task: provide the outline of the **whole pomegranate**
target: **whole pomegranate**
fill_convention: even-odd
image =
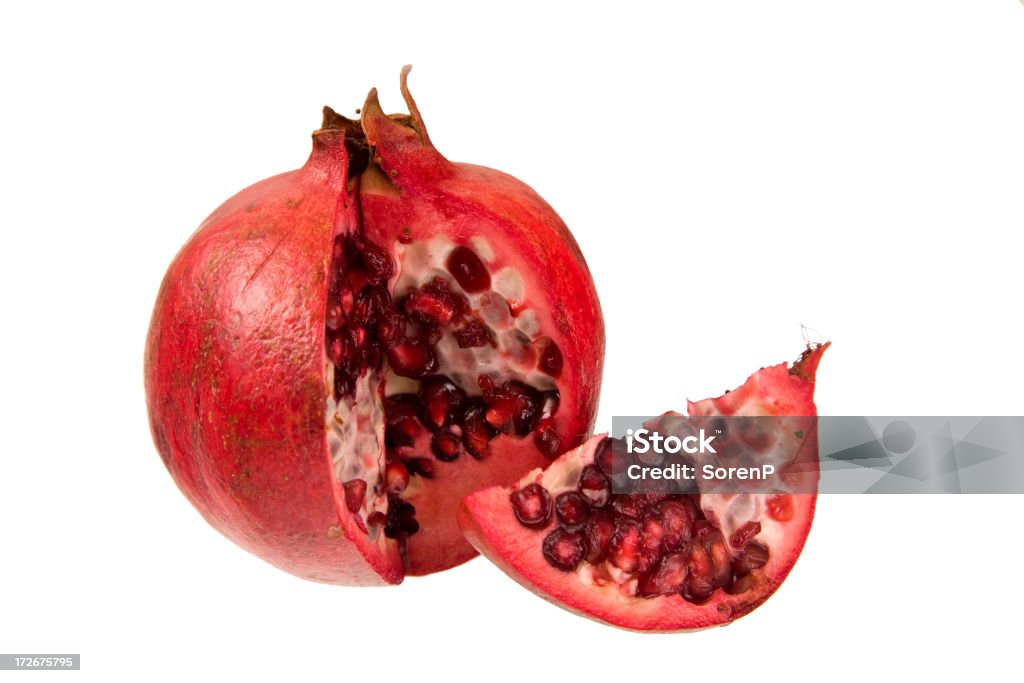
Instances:
[[[155,305],[145,353],[145,383],[152,434],[163,461],[181,490],[213,526],[239,545],[288,572],[317,581],[355,585],[388,583],[452,567],[476,555],[456,524],[457,503],[468,493],[489,485],[506,485],[583,441],[592,429],[601,381],[605,334],[597,294],[581,251],[558,215],[529,187],[506,174],[483,167],[450,162],[435,149],[407,85],[407,66],[400,84],[410,115],[384,115],[374,90],[355,122],[327,109],[304,167],[261,181],[227,200],[205,220],[169,266]]]
[[[622,476],[622,467],[614,467],[615,457],[624,457],[624,443],[599,434],[558,459],[545,470],[534,470],[510,487],[493,486],[467,496],[460,509],[460,523],[473,545],[525,587],[556,604],[598,621],[637,631],[682,631],[729,623],[761,605],[785,580],[802,550],[814,517],[819,466],[813,395],[816,370],[827,344],[808,349],[792,367],[782,364],[761,369],[737,389],[718,398],[688,404],[690,416],[801,416],[808,429],[793,431],[794,421],[769,421],[787,434],[737,434],[745,446],[743,455],[778,464],[790,488],[769,486],[765,493],[613,494],[612,476]],[[670,413],[651,422],[670,419],[677,414]]]

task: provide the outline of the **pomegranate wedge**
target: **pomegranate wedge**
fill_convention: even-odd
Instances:
[[[525,587],[557,605],[602,622],[636,631],[682,631],[729,623],[761,605],[786,578],[802,550],[813,519],[817,493],[754,494],[613,494],[609,476],[621,474],[612,464],[623,443],[598,434],[558,459],[545,470],[533,470],[511,487],[493,486],[465,497],[458,518],[467,538],[478,550]],[[816,369],[827,344],[807,350],[792,367],[782,364],[760,369],[739,388],[718,398],[688,404],[690,416],[817,416],[813,396]],[[802,491],[815,491],[818,478],[816,429],[801,435],[797,456],[801,462]]]

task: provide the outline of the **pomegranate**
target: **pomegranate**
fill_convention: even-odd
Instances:
[[[390,583],[456,566],[477,554],[459,531],[455,513],[461,497],[484,486],[509,483],[578,444],[591,432],[600,387],[604,347],[603,321],[591,276],[576,241],[551,207],[524,183],[492,169],[447,161],[434,147],[407,86],[407,66],[400,83],[410,114],[385,116],[372,90],[357,121],[327,109],[304,167],[261,181],[229,199],[206,219],[169,266],[155,305],[145,355],[146,390],[152,435],[165,465],[182,491],[213,526],[239,545],[279,567],[309,580],[351,585]]]
[[[492,486],[465,497],[459,512],[460,525],[474,546],[522,585],[548,600],[577,613],[616,626],[639,631],[682,631],[729,623],[758,607],[779,587],[796,562],[811,527],[817,493],[663,494],[613,494],[610,476],[623,472],[611,464],[624,453],[625,443],[599,434],[556,460],[545,470],[533,470],[511,487]],[[690,416],[817,416],[813,398],[815,372],[827,344],[808,349],[792,367],[782,364],[760,369],[736,390],[718,398],[689,403]],[[790,456],[801,465],[792,469],[804,480],[798,491],[816,491],[818,478],[817,432],[814,428],[796,435],[801,441]]]

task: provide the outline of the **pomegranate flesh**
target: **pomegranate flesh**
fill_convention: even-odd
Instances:
[[[212,525],[241,546],[281,568],[307,579],[349,585],[397,583],[405,576],[441,571],[475,556],[455,521],[459,500],[480,487],[509,483],[582,441],[592,429],[600,385],[604,347],[603,323],[593,281],[577,244],[555,212],[528,186],[499,171],[447,161],[433,146],[406,84],[407,67],[400,83],[410,114],[385,116],[372,90],[357,122],[327,110],[305,167],[257,183],[225,202],[198,229],[171,264],[158,295],[146,347],[145,378],[151,428],[159,453],[178,486]]]
[[[729,623],[758,607],[780,586],[796,562],[811,527],[816,499],[818,485],[817,429],[809,429],[791,457],[799,461],[800,493],[613,494],[610,476],[623,470],[614,465],[616,453],[625,453],[625,443],[599,435],[561,456],[545,470],[532,471],[511,487],[494,486],[466,496],[460,508],[459,523],[474,546],[522,585],[552,602],[577,613],[619,627],[641,631],[684,631]],[[759,370],[738,389],[718,398],[688,404],[690,416],[817,416],[813,396],[816,369],[827,344],[808,349],[792,367],[782,364]],[[524,509],[535,509],[539,501],[554,501],[555,514],[533,514],[524,522]]]

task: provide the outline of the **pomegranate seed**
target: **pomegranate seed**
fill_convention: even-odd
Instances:
[[[745,574],[741,576],[735,576],[732,583],[725,588],[726,592],[732,595],[737,595],[745,592],[753,588],[754,582],[752,575],[748,574]]]
[[[445,431],[435,434],[432,440],[432,450],[436,458],[444,462],[451,462],[456,460],[459,455],[459,447],[460,439],[450,432]]]
[[[583,529],[588,543],[588,562],[597,563],[606,557],[615,529],[615,523],[611,515],[605,512],[600,512],[592,516]]]
[[[376,284],[381,284],[387,282],[394,272],[394,263],[390,255],[382,248],[372,242],[367,242],[362,245],[362,255],[367,277],[370,281]]]
[[[419,529],[419,524],[415,518],[415,507],[395,496],[390,496],[384,533],[386,537],[396,539],[403,539],[416,533]]]
[[[781,522],[790,521],[793,517],[795,512],[793,498],[788,494],[780,494],[769,496],[766,501],[766,505],[769,515],[774,519]]]
[[[553,460],[561,450],[561,440],[554,428],[550,425],[539,426],[534,433],[534,442],[539,451]]]
[[[736,530],[733,534],[730,541],[732,546],[737,549],[742,548],[761,531],[761,525],[759,521],[748,521]]]
[[[737,574],[747,574],[753,570],[761,568],[768,562],[769,556],[769,551],[766,546],[756,541],[749,541],[733,563],[732,570]]]
[[[367,339],[367,334],[364,329],[360,327],[355,327],[352,333],[354,343],[357,348],[363,348]]]
[[[687,565],[688,575],[683,585],[682,594],[685,599],[691,602],[698,603],[706,601],[711,595],[715,587],[712,582],[714,573],[714,565],[709,555],[701,543],[691,543],[687,558]]]
[[[454,311],[457,319],[462,317],[471,312],[472,308],[467,297],[463,294],[453,290],[449,282],[445,279],[441,277],[435,277],[432,281],[423,286],[424,291],[434,296],[447,301]]]
[[[385,428],[385,446],[389,449],[394,449],[404,447],[411,447],[414,443],[414,437],[408,434],[407,431],[397,426],[389,426]]]
[[[637,498],[641,501],[641,505],[645,510],[654,507],[661,502],[665,500],[669,497],[668,494],[650,493],[645,493],[641,494],[635,494]]]
[[[447,427],[460,416],[463,404],[466,398],[465,392],[444,375],[437,375],[423,378],[418,395],[422,408],[420,415],[424,425],[429,429],[436,432]]]
[[[650,548],[642,546],[639,553],[636,572],[640,574],[644,574],[652,570],[658,563],[662,556],[660,548]]]
[[[622,494],[614,497],[612,501],[612,507],[616,512],[625,517],[636,519],[640,519],[643,515],[645,511],[644,501],[639,494]]]
[[[365,271],[359,268],[348,268],[344,274],[344,281],[347,289],[353,294],[360,291],[368,282]]]
[[[332,298],[328,301],[325,314],[325,322],[328,330],[335,331],[341,327],[343,320],[343,314],[340,301],[336,300]]]
[[[660,551],[664,539],[665,533],[662,521],[655,512],[647,512],[641,521],[643,533],[643,547]]]
[[[406,468],[410,474],[422,477],[425,479],[434,479],[434,467],[433,463],[430,459],[422,457],[413,457],[405,461]]]
[[[344,288],[339,292],[338,301],[342,311],[345,316],[349,316],[353,314],[354,308],[355,297],[352,289]]]
[[[512,419],[515,406],[513,402],[509,399],[500,399],[490,406],[486,413],[486,421],[494,428],[505,433],[511,433],[513,429]]]
[[[487,421],[495,428],[505,433],[515,432],[518,436],[525,436],[535,430],[539,421],[542,404],[542,396],[536,389],[522,382],[515,380],[506,381],[501,387],[495,387],[493,380],[486,375],[481,375],[478,380],[489,408],[486,415]]]
[[[435,277],[434,281],[420,288],[411,290],[402,301],[402,309],[418,322],[446,326],[450,324],[463,313],[469,310],[468,301],[453,292],[444,280]]]
[[[645,573],[652,569],[661,559],[664,530],[661,520],[652,512],[648,512],[641,521],[642,531],[641,549],[637,571],[641,573]]]
[[[385,471],[385,481],[388,492],[392,494],[401,494],[408,486],[410,474],[405,465],[400,462],[391,462],[387,464]]]
[[[525,436],[533,431],[540,416],[540,410],[542,406],[542,399],[540,393],[532,387],[519,381],[511,380],[503,385],[504,390],[515,399],[516,409],[513,417],[514,429],[519,436]]]
[[[493,378],[485,374],[478,375],[478,384],[483,394],[485,401],[492,401],[496,399],[497,395],[497,387]]]
[[[567,529],[574,530],[583,525],[586,521],[589,514],[589,507],[585,499],[578,492],[565,492],[556,496],[555,505],[555,511],[558,518],[563,527]]]
[[[416,321],[420,323],[435,323],[439,325],[451,325],[455,315],[455,310],[449,302],[423,290],[413,290],[401,302],[402,310],[406,311]]]
[[[582,470],[578,485],[578,490],[592,508],[600,508],[606,505],[611,496],[611,484],[596,465],[588,465]]]
[[[419,333],[417,336],[427,344],[433,346],[440,342],[443,336],[443,332],[441,328],[435,325],[430,324],[426,324],[421,326]]]
[[[658,504],[656,508],[657,514],[661,518],[664,531],[663,548],[669,552],[680,550],[690,540],[694,515],[689,506],[682,502],[674,500],[666,500]]]
[[[397,375],[415,379],[434,372],[437,367],[437,359],[432,348],[418,339],[407,339],[387,349],[386,353],[392,369]]]
[[[473,319],[468,322],[462,329],[455,331],[455,338],[460,348],[469,348],[482,347],[486,345],[495,346],[495,341],[493,333],[481,320]]]
[[[343,329],[330,341],[328,349],[328,356],[334,365],[345,367],[353,360],[355,352],[355,347],[352,339],[347,330]]]
[[[716,541],[706,547],[714,564],[714,572],[712,582],[715,587],[724,587],[731,583],[733,572],[731,564],[731,557],[720,531]]]
[[[552,503],[550,495],[546,489],[538,483],[533,483],[509,495],[515,516],[522,525],[533,528],[539,528],[545,526],[550,519],[552,510]]]
[[[609,560],[617,567],[623,571],[628,572],[636,571],[640,563],[640,557],[642,530],[640,523],[636,520],[621,516],[615,523],[615,530],[609,545]]]
[[[550,533],[544,540],[542,548],[544,557],[550,565],[563,571],[574,571],[587,553],[586,542],[581,533],[559,528]]]
[[[408,393],[390,395],[384,399],[384,407],[387,424],[397,424],[405,420],[415,420],[419,412],[419,402],[416,395]]]
[[[712,527],[711,523],[702,517],[694,521],[692,528],[692,536],[698,539],[702,542]]]
[[[388,309],[382,313],[377,324],[377,335],[384,347],[388,348],[397,344],[404,340],[406,331],[407,321],[403,315],[392,309]]]
[[[366,481],[359,479],[354,479],[343,483],[346,506],[350,512],[357,513],[361,508],[363,504],[367,487]]]
[[[478,459],[483,457],[490,441],[497,433],[485,419],[486,406],[480,398],[474,398],[469,400],[459,423],[462,429],[462,438],[463,444],[470,455]]]
[[[464,246],[457,246],[449,255],[446,261],[447,269],[465,291],[472,293],[484,291],[490,287],[491,281],[489,272],[477,254],[472,250]]]
[[[384,399],[384,412],[387,426],[385,430],[385,443],[388,448],[406,447],[412,446],[421,429],[418,424],[419,402],[414,394],[395,394]]]
[[[334,373],[334,393],[337,398],[348,397],[353,395],[355,391],[355,379],[348,373],[341,369],[336,369]]]
[[[543,372],[555,378],[559,377],[563,366],[563,360],[562,355],[557,345],[553,341],[548,340],[543,349],[540,355],[538,363],[538,368]]]
[[[644,597],[651,597],[674,594],[679,592],[687,576],[687,556],[682,553],[673,553],[663,557],[654,570],[641,578],[638,584],[638,594]]]
[[[373,326],[380,320],[383,313],[391,304],[390,295],[385,288],[370,286],[361,290],[354,304],[352,316],[353,323],[360,326]]]
[[[620,477],[625,474],[624,468],[626,450],[626,446],[623,440],[608,437],[604,439],[599,443],[595,453],[595,462],[605,475],[616,481],[616,474]]]

